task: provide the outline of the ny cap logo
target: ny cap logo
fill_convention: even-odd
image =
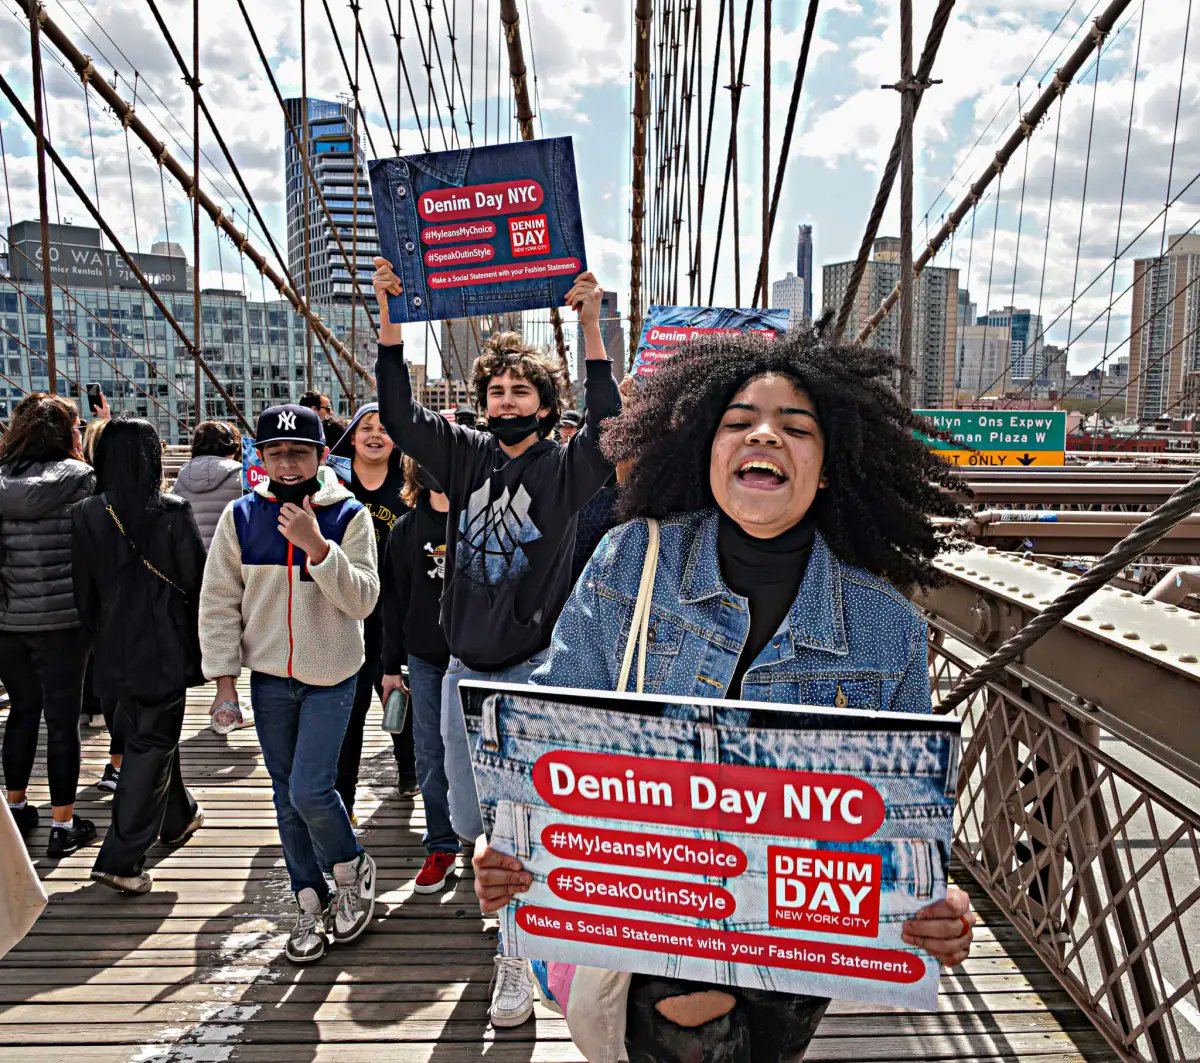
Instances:
[[[277,430],[296,431],[296,416],[294,412],[286,411],[280,413],[278,417]]]

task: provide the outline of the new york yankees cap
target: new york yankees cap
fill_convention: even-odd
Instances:
[[[270,443],[284,441],[310,443],[324,448],[325,439],[321,420],[316,410],[294,404],[287,404],[267,408],[259,415],[254,442],[258,449]]]

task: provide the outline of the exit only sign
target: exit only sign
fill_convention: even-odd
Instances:
[[[915,410],[916,415],[927,418],[937,429],[951,436],[952,442],[933,439],[917,433],[940,458],[954,465],[980,467],[1002,467],[1061,466],[1065,464],[1066,434],[1066,411],[974,410]]]

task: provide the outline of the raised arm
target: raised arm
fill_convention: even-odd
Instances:
[[[604,420],[618,414],[622,407],[621,398],[604,345],[600,324],[600,313],[603,291],[592,273],[586,272],[578,276],[565,301],[577,309],[584,332],[585,346],[585,424],[563,450],[563,467],[568,497],[573,508],[580,510],[613,475],[614,467],[599,450],[600,426]]]
[[[486,451],[487,437],[483,434],[451,423],[438,414],[423,407],[413,395],[410,374],[405,362],[401,326],[390,321],[387,296],[400,294],[402,289],[389,261],[376,256],[373,284],[380,313],[379,351],[376,372],[380,417],[386,430],[399,448],[428,470],[453,493],[456,469]]]

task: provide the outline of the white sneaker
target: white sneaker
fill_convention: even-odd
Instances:
[[[365,852],[353,860],[334,865],[333,869],[336,891],[328,912],[328,925],[335,943],[345,943],[355,940],[366,928],[372,917],[375,904],[375,888],[376,866],[372,858]]]
[[[493,1027],[508,1028],[521,1025],[533,1015],[534,991],[528,962],[524,958],[496,956],[489,1016]]]
[[[285,945],[285,953],[288,959],[297,964],[304,964],[314,962],[322,958],[326,950],[326,935],[322,915],[321,901],[313,888],[304,888],[296,894],[300,911],[295,924]]]

